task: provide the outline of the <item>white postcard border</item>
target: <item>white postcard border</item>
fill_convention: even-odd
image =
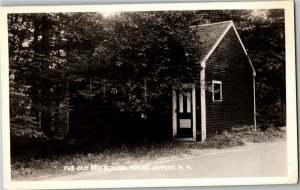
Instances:
[[[298,179],[297,140],[296,80],[295,57],[295,44],[294,21],[294,2],[290,1],[262,1],[258,2],[228,2],[200,3],[175,3],[153,4],[136,4],[102,5],[43,6],[15,7],[0,7],[0,36],[6,40],[1,40],[0,65],[1,104],[2,124],[3,165],[4,189],[44,189],[67,188],[93,188],[100,187],[105,188],[128,187],[164,187],[187,186],[202,186],[241,185],[287,184],[296,183]],[[10,146],[9,115],[9,90],[8,49],[7,14],[12,13],[31,13],[54,12],[91,12],[132,11],[146,11],[179,10],[213,10],[236,9],[277,9],[275,8],[285,9],[286,53],[286,72],[287,126],[288,165],[288,177],[232,178],[212,178],[178,179],[124,180],[101,180],[47,181],[11,181]]]

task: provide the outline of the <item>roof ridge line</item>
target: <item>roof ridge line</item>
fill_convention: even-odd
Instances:
[[[220,24],[227,23],[228,22],[229,23],[233,23],[233,20],[229,20],[225,21],[211,23],[197,25],[193,25],[189,27],[192,28],[201,27],[204,26],[208,26]]]

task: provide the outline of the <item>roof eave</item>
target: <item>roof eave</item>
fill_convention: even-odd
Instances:
[[[230,22],[230,23],[219,38],[218,39],[211,49],[204,57],[200,62],[201,62],[201,67],[203,64],[205,69],[205,64],[208,59],[212,54],[218,46],[229,30],[233,25],[233,21],[227,21],[225,22]]]
[[[204,58],[200,61],[202,69],[206,67],[206,62],[218,46],[222,40],[228,32],[231,27],[233,27],[234,30],[242,47],[247,58],[253,71],[253,75],[254,77],[256,76],[256,72],[252,63],[245,48],[244,44],[243,44],[235,26],[232,20],[228,21],[226,21],[222,23],[229,22],[231,23],[227,27],[222,34],[213,46],[212,48]],[[203,26],[205,25],[201,25],[199,26]]]
[[[238,38],[241,45],[248,60],[250,64],[253,71],[253,76],[256,76],[256,72],[252,63],[251,59],[250,59],[245,47],[240,37],[234,24],[232,22],[233,28]]]
[[[233,23],[233,21],[231,20],[227,20],[229,21],[225,21],[212,23],[205,24],[195,25],[190,26],[190,28],[195,28],[205,26],[215,25],[220,24],[227,23],[231,23],[229,22]]]

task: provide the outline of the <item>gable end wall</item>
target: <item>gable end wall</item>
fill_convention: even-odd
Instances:
[[[253,106],[253,71],[233,28],[231,28],[222,40],[219,45],[207,61],[206,64],[206,70],[205,72],[207,85],[211,86],[212,80],[218,80],[222,81],[222,102],[212,102],[212,92],[209,90],[206,91],[206,110],[207,135],[210,136],[237,125],[253,125],[254,121]]]

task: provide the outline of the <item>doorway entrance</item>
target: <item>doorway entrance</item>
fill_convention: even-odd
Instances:
[[[176,132],[175,138],[183,138],[194,139],[195,137],[196,128],[195,109],[196,105],[195,90],[195,85],[191,84],[181,84],[179,89],[173,90],[173,106],[175,113],[176,117],[173,120],[173,127],[177,128],[172,130]]]

